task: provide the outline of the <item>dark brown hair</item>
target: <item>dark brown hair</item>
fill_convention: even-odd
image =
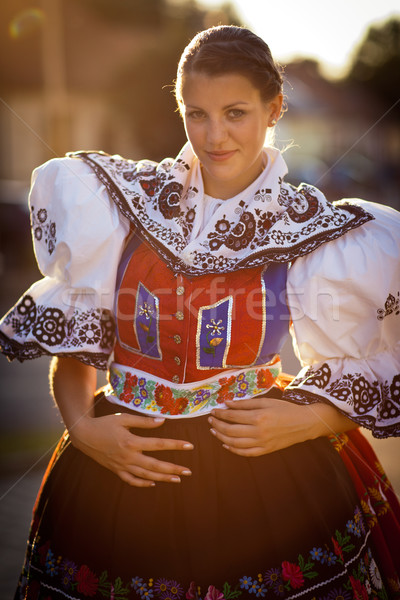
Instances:
[[[246,28],[234,26],[215,26],[201,32],[195,36],[184,50],[179,62],[175,87],[175,93],[178,103],[182,102],[182,91],[185,77],[192,72],[203,73],[210,75],[219,75],[227,73],[238,73],[246,76],[259,91],[263,101],[268,102],[281,92],[283,83],[282,70],[272,57],[269,47],[261,38]]]

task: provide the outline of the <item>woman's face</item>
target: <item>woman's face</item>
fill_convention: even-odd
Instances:
[[[185,126],[186,134],[194,152],[201,162],[205,192],[214,197],[225,199],[232,197],[241,192],[257,178],[263,169],[263,150],[267,129],[273,118],[278,119],[283,98],[279,95],[269,103],[262,102],[259,90],[242,74],[225,74],[214,76],[194,72],[185,78],[182,90],[181,110]]]

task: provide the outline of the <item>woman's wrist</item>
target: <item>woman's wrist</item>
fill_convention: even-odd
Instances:
[[[335,407],[329,404],[319,402],[314,404],[306,405],[312,415],[312,425],[313,437],[327,436],[344,432],[358,427],[358,424],[340,413]]]

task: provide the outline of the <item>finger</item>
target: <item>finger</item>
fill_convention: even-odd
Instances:
[[[228,423],[224,421],[217,419],[214,417],[209,417],[208,421],[214,430],[223,434],[233,437],[254,437],[255,429],[254,425],[250,424],[232,423]]]
[[[115,413],[114,416],[118,418],[123,426],[129,428],[153,428],[158,427],[165,422],[165,418],[161,417],[154,417],[134,415],[130,415],[126,413]]]
[[[152,476],[161,475],[178,475],[178,476],[182,475],[187,476],[191,475],[191,472],[189,468],[185,466],[160,460],[150,456],[142,455],[137,465],[133,465],[132,469],[133,468],[141,468],[145,471],[152,473]]]
[[[238,448],[224,444],[223,443],[223,447],[227,450],[234,454],[239,455],[245,457],[253,457],[260,456],[267,453],[269,452],[264,448],[260,447],[243,448],[245,449]]]
[[[241,410],[250,410],[260,408],[265,408],[273,405],[277,401],[282,401],[281,399],[262,396],[257,396],[251,398],[240,400],[229,400],[224,403],[230,408],[228,409]]]
[[[210,429],[211,433],[225,445],[229,447],[238,448],[250,448],[256,446],[256,441],[254,438],[242,437],[234,438],[219,432],[214,429]]]
[[[136,476],[129,472],[125,471],[115,472],[120,478],[121,480],[130,485],[136,487],[155,487],[155,482],[150,480],[142,479]]]
[[[214,417],[222,421],[226,421],[231,423],[247,425],[255,425],[257,418],[257,414],[256,410],[241,410],[219,409],[214,409],[211,413],[212,417]]]
[[[190,442],[183,440],[179,440],[162,438],[142,437],[132,434],[131,446],[135,449],[139,449],[145,451],[179,450],[191,450],[195,447]]]
[[[142,467],[137,465],[135,465],[129,468],[129,472],[133,473],[135,476],[145,480],[160,482],[177,483],[181,483],[181,477],[175,472],[171,474],[157,471],[153,471]],[[188,474],[191,472],[188,470],[183,470],[184,473]]]

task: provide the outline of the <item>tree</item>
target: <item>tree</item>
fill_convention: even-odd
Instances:
[[[350,81],[357,82],[368,91],[385,102],[388,108],[399,100],[400,78],[400,19],[392,18],[381,25],[375,25],[370,27],[356,52],[348,77]],[[400,105],[397,105],[396,114],[400,115]]]

